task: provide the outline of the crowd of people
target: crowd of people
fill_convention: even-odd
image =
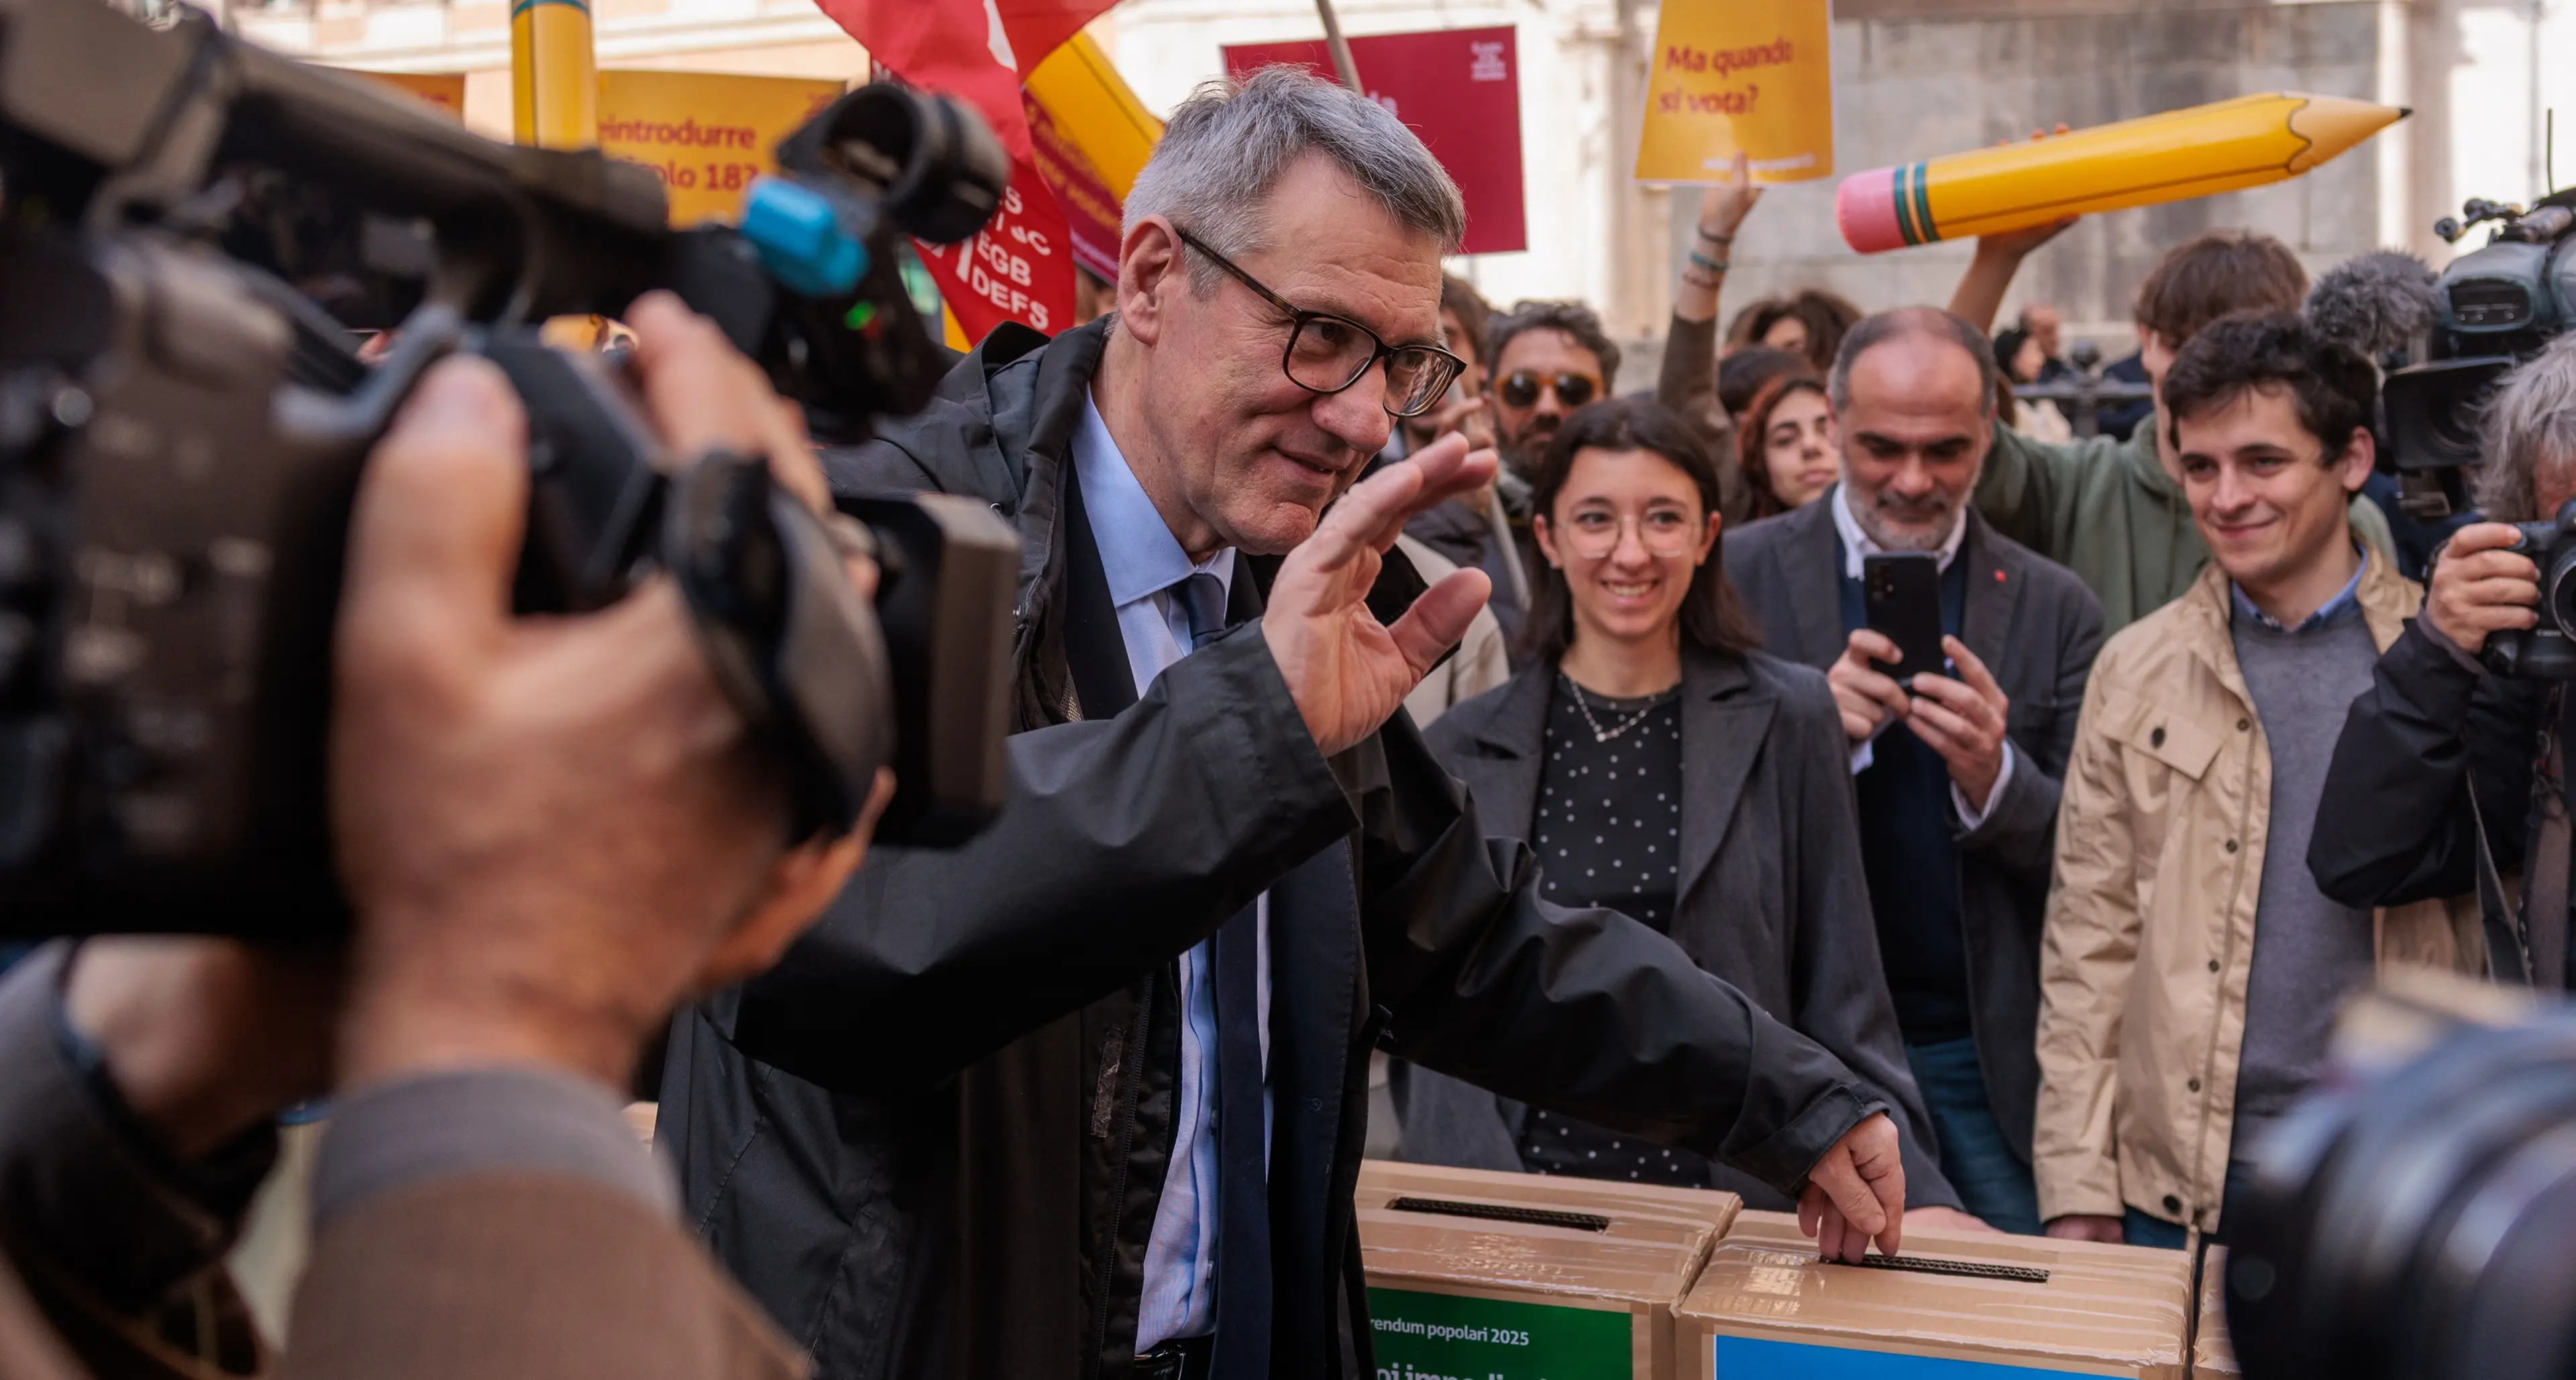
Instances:
[[[2319,1074],[2340,998],[2399,963],[2567,986],[2568,818],[2558,695],[2482,670],[2487,637],[2534,626],[2537,573],[2493,522],[2462,529],[2425,589],[2402,573],[2371,499],[2377,366],[2306,323],[2301,262],[2266,235],[2216,231],[2167,253],[2134,305],[2152,411],[2122,433],[2076,438],[2002,420],[2012,384],[2059,377],[2061,323],[2042,307],[1988,338],[2016,268],[2060,227],[1983,242],[1949,306],[1859,307],[1817,289],[1719,314],[1734,242],[1759,195],[1740,179],[1704,197],[1655,388],[1619,397],[1620,348],[1578,302],[1490,307],[1441,265],[1465,225],[1455,186],[1390,112],[1328,83],[1276,68],[1185,102],[1131,191],[1109,312],[1051,340],[1003,330],[958,364],[930,408],[812,466],[753,371],[676,307],[638,312],[636,367],[673,446],[764,450],[798,493],[930,488],[988,501],[1022,532],[1009,806],[960,848],[777,847],[779,802],[659,590],[594,617],[505,625],[517,421],[488,369],[443,367],[374,462],[361,505],[340,649],[336,824],[360,931],[344,961],[296,966],[215,941],[101,941],[44,948],[0,989],[0,1223],[25,1295],[0,1273],[0,1349],[34,1306],[104,1374],[259,1357],[205,1281],[273,1151],[276,1107],[335,1089],[288,1373],[902,1377],[1366,1377],[1373,1368],[1351,1189],[1370,1135],[1372,1054],[1388,1054],[1397,1153],[1427,1163],[1723,1188],[1798,1214],[1828,1258],[1855,1259],[1925,1225],[2181,1247],[2227,1236],[2253,1144]],[[2576,346],[2561,342],[2507,378],[2493,411],[2480,499],[2493,517],[2545,514],[2576,491]],[[1900,679],[1862,587],[1869,557],[1903,552],[1937,570],[1941,666]],[[659,1169],[617,1122],[616,1096],[678,1002],[657,1067]]]

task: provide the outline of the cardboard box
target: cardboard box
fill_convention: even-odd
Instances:
[[[2194,1336],[2192,1373],[2194,1377],[2235,1377],[2243,1374],[2234,1355],[2227,1328],[2224,1303],[2225,1247],[2212,1247],[2204,1254]]]
[[[2028,1237],[1910,1230],[1903,1235],[1905,1256],[2046,1271],[2045,1282],[1823,1263],[1790,1214],[1745,1212],[1715,1250],[1676,1316],[1684,1380],[2033,1380],[2046,1375],[2118,1376],[2141,1380],[2182,1380],[2187,1371],[2191,1286],[2186,1253]]]
[[[1735,1195],[1558,1177],[1453,1170],[1371,1161],[1363,1167],[1356,1199],[1380,1380],[1677,1380],[1674,1307],[1741,1206]]]

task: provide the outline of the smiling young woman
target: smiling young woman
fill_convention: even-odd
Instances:
[[[1456,707],[1425,733],[1436,754],[1471,789],[1488,832],[1522,840],[1538,859],[1542,897],[1561,906],[1610,908],[1667,934],[1701,965],[1830,1050],[1891,1105],[1905,1143],[1909,1206],[1957,1204],[1931,1156],[1928,1121],[1899,1044],[1866,896],[1839,714],[1820,674],[1764,654],[1719,560],[1718,469],[1696,428],[1653,402],[1617,399],[1569,415],[1532,474],[1539,568],[1522,641],[1529,665],[1502,687]],[[1767,1209],[1787,1206],[1780,1194],[1695,1156],[1514,1102],[1416,1067],[1398,1075],[1402,1157],[1424,1162],[1726,1188]]]

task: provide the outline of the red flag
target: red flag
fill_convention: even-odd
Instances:
[[[1050,334],[1069,325],[1073,308],[1072,246],[1064,215],[1034,166],[1031,137],[1019,87],[1022,77],[1114,0],[816,0],[821,8],[889,70],[916,87],[960,96],[975,105],[1014,159],[1012,185],[1003,207],[976,238],[957,246],[917,245],[939,279],[942,293],[969,338],[979,340],[1002,320],[1017,320]]]

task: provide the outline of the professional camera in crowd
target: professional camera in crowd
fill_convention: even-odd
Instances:
[[[2576,1007],[2522,1007],[2494,988],[2364,996],[2347,1014],[2337,1036],[2338,1073],[2284,1117],[2259,1145],[2227,1260],[2227,1321],[2238,1360],[2250,1380],[2327,1376],[2347,1380],[2559,1380],[2576,1374],[2576,1063]]]
[[[799,836],[848,829],[889,761],[901,787],[880,838],[936,844],[969,835],[1000,803],[1014,532],[981,505],[930,496],[863,501],[826,520],[776,487],[760,458],[664,456],[612,364],[540,345],[536,323],[561,314],[615,315],[646,290],[668,288],[712,321],[838,441],[926,402],[945,366],[900,284],[897,235],[953,242],[984,224],[1008,177],[999,146],[963,107],[885,84],[852,91],[779,146],[782,175],[753,188],[742,226],[671,230],[656,173],[596,154],[497,145],[404,98],[239,42],[193,11],[158,32],[94,0],[0,0],[0,934],[186,929],[265,937],[329,934],[347,918],[332,868],[325,795],[330,646],[349,512],[363,459],[425,369],[449,352],[481,353],[503,368],[527,407],[533,487],[516,601],[523,612],[596,610],[660,571],[676,579],[717,681],[785,771]],[[396,322],[390,347],[371,364],[317,298]],[[851,551],[872,553],[884,574],[874,610],[856,598],[843,568]]]

